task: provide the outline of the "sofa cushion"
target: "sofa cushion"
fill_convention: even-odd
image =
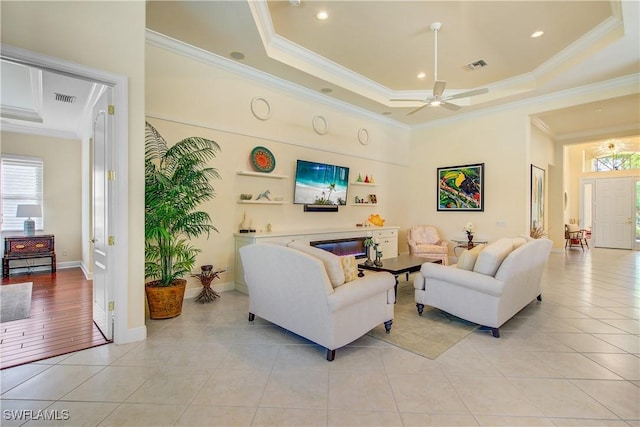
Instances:
[[[517,237],[512,239],[513,249],[514,250],[518,248],[524,244],[528,241],[526,238],[522,237]]]
[[[465,249],[461,254],[457,262],[457,267],[462,269],[471,271],[473,270],[478,257],[481,252],[485,246],[484,244],[480,244],[475,246],[470,250]]]
[[[317,258],[323,262],[328,276],[331,283],[334,288],[343,285],[345,282],[345,277],[340,257],[330,252],[309,245],[298,241],[293,241],[288,244],[289,247],[300,251]]]
[[[513,249],[513,240],[509,238],[502,238],[488,245],[481,251],[476,261],[473,271],[487,275],[494,276],[503,261]]]
[[[347,255],[339,257],[342,265],[345,278],[345,283],[356,279],[358,272],[357,266],[356,259],[354,255]]]

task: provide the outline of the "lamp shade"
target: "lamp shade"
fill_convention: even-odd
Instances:
[[[42,217],[42,210],[40,205],[34,204],[19,204],[17,207],[16,217],[19,218]]]

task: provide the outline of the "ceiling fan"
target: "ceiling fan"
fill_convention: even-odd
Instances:
[[[438,32],[441,27],[441,22],[435,22],[431,24],[430,28],[434,33],[434,39],[435,47],[434,54],[435,58],[434,73],[434,83],[432,95],[424,99],[392,99],[392,101],[417,101],[424,102],[425,104],[409,112],[407,115],[411,115],[419,111],[428,106],[440,106],[452,111],[456,111],[463,107],[447,102],[450,100],[469,97],[486,93],[488,92],[488,88],[483,88],[460,93],[449,96],[445,96],[444,93],[446,86],[446,81],[438,80],[437,71],[437,61],[438,57],[437,48],[438,47],[437,38]]]

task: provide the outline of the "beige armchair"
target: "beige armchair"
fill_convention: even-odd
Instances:
[[[427,258],[432,258],[441,260],[443,265],[448,265],[448,251],[449,253],[448,241],[441,239],[436,228],[430,225],[415,225],[409,229],[407,236],[407,241],[409,248],[409,253],[415,256]]]

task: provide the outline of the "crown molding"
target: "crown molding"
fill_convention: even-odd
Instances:
[[[81,139],[79,135],[74,132],[52,129],[40,128],[33,125],[26,125],[8,122],[3,119],[1,123],[1,128],[2,132],[10,132],[15,133],[36,135],[55,138],[77,140]]]
[[[542,64],[531,72],[537,80],[543,80],[571,62],[582,58],[591,50],[595,49],[600,44],[607,41],[609,37],[615,37],[615,40],[624,35],[623,24],[619,17],[613,16],[608,18],[564,49]],[[616,29],[619,33],[615,33]]]
[[[546,102],[574,97],[592,93],[604,90],[610,90],[627,86],[637,87],[640,80],[640,73],[634,73],[634,74],[573,88],[559,91],[535,97],[532,97],[493,107],[485,108],[476,111],[472,111],[443,119],[434,120],[427,123],[412,126],[411,129],[423,129],[438,126],[445,124],[469,119],[529,105],[540,104]]]
[[[634,136],[640,134],[640,126],[636,124],[637,125],[632,125],[618,126],[587,131],[577,132],[558,136],[553,139],[556,141],[563,144],[586,142],[599,139],[618,138],[630,136]]]
[[[320,103],[339,110],[366,117],[371,120],[404,129],[409,129],[408,125],[339,100],[332,98],[270,74],[233,61],[216,54],[191,45],[149,29],[146,29],[146,42],[151,45],[203,63],[214,66],[228,72],[253,80],[271,87],[275,87],[293,95],[305,98],[310,101]]]

